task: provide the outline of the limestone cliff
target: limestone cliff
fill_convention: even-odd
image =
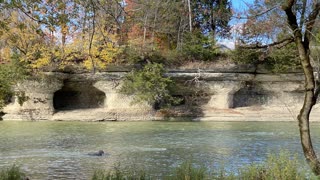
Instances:
[[[93,74],[89,73],[78,74],[58,73],[45,73],[43,78],[30,79],[20,83],[15,86],[15,91],[25,93],[26,101],[21,104],[18,97],[14,97],[11,104],[4,108],[3,120],[68,120],[91,121],[117,120],[121,121],[128,120],[157,120],[169,118],[191,119],[198,121],[288,121],[295,120],[295,117],[303,101],[303,84],[304,78],[302,73],[294,72],[283,74],[273,74],[255,70],[249,67],[219,68],[199,71],[197,70],[186,70],[182,69],[169,71],[166,75],[171,77],[185,87],[176,91],[175,96],[180,96],[183,100],[180,105],[175,106],[169,109],[156,110],[153,106],[146,104],[131,104],[132,97],[117,93],[117,89],[120,87],[122,78],[127,72],[105,72]],[[320,119],[314,115],[320,111],[318,105],[313,112],[312,120],[319,121]]]

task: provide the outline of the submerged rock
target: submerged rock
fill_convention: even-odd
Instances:
[[[99,152],[92,153],[88,153],[88,155],[93,156],[101,156],[105,155],[105,152],[102,150],[97,151]]]

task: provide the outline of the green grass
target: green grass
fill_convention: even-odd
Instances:
[[[236,169],[233,169],[228,171],[223,168],[214,168],[210,170],[204,166],[196,166],[190,162],[186,162],[175,168],[169,169],[170,173],[171,174],[161,178],[167,180],[242,180],[293,180],[318,179],[309,171],[301,167],[305,167],[305,163],[298,161],[296,157],[285,151],[281,151],[278,155],[270,155],[264,162],[253,164]],[[119,164],[111,170],[96,170],[91,179],[94,180],[146,180],[159,179],[159,177],[153,177],[143,170],[141,170],[135,166],[131,168],[122,169]],[[14,165],[13,166],[0,170],[0,180],[23,180],[27,179],[25,174],[18,166]]]
[[[118,165],[114,167],[112,171],[96,170],[93,175],[92,180],[149,180],[153,179],[151,177],[147,177],[144,171],[134,170],[129,171],[131,172],[127,172],[125,171],[120,169],[120,165]]]
[[[6,168],[0,171],[0,180],[23,180],[27,179],[27,178],[24,172],[21,171],[21,170],[18,166],[14,165],[13,166]]]
[[[296,156],[291,156],[289,152],[284,151],[277,155],[270,155],[264,162],[257,164],[252,164],[238,169],[230,170],[233,172],[229,172],[222,168],[214,169],[210,171],[204,166],[195,166],[190,162],[186,162],[182,164],[178,167],[171,170],[173,175],[162,178],[169,180],[212,180],[210,179],[219,180],[295,180],[314,179],[318,179],[309,172],[302,169],[305,164],[298,161]],[[146,171],[139,171],[139,173],[129,173],[120,169],[119,166],[113,170],[109,171],[98,170],[94,174],[92,180],[139,180],[160,179],[158,178],[153,178],[147,175]]]

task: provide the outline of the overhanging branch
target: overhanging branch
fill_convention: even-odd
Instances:
[[[293,37],[289,37],[289,38],[282,39],[281,41],[274,42],[269,44],[263,45],[256,44],[246,45],[240,45],[239,48],[246,49],[263,49],[271,47],[281,48],[293,42],[294,42],[294,38]]]
[[[268,9],[266,9],[266,10],[259,13],[248,16],[248,17],[242,16],[238,17],[240,16],[233,16],[234,18],[241,19],[247,19],[256,18],[265,14],[266,14],[271,11],[275,9],[281,7],[278,5],[276,5]]]

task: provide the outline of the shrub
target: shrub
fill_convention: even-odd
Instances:
[[[195,32],[191,33],[193,34],[187,34],[185,38],[185,41],[182,47],[182,53],[184,57],[185,60],[198,60],[209,61],[215,59],[220,53],[217,47],[215,47],[215,41],[209,36],[204,35],[199,31]]]
[[[232,53],[231,51],[231,57],[234,62],[241,64],[251,64],[256,65],[260,64],[265,65],[265,67],[269,70],[273,72],[285,72],[291,69],[296,69],[300,67],[299,55],[298,54],[297,49],[295,45],[291,43],[284,47],[279,48],[273,47],[275,48],[263,49],[250,49],[237,47]]]
[[[133,46],[126,46],[124,49],[124,50],[120,56],[119,57],[124,61],[129,64],[139,64],[148,62],[155,63],[167,64],[167,59],[166,55],[159,50],[155,48],[151,48],[147,46],[143,49]]]
[[[296,45],[291,43],[286,46],[279,49],[276,48],[272,50],[271,51],[268,56],[266,61],[268,69],[272,70],[274,72],[285,72],[291,69],[296,69],[300,67],[300,61],[298,51],[296,47]]]
[[[20,62],[19,55],[15,54],[11,57],[11,62],[7,64],[4,64],[0,66],[0,83],[1,81],[0,88],[0,108],[1,110],[3,106],[8,103],[13,93],[11,86],[18,81],[28,76],[28,72],[26,69],[24,64]]]
[[[14,165],[10,167],[2,170],[0,172],[0,180],[20,180],[27,179],[27,178],[24,172],[22,172],[20,168],[17,166]]]
[[[125,78],[122,86],[120,89],[121,93],[129,95],[133,95],[134,99],[133,103],[146,102],[151,105],[155,105],[160,107],[165,106],[172,104],[178,103],[179,99],[172,96],[172,90],[174,87],[174,83],[169,77],[165,77],[165,71],[163,65],[155,63],[147,63],[143,69],[139,70],[135,70],[128,74]]]
[[[289,152],[283,151],[278,155],[277,156],[273,155],[269,155],[266,161],[260,164],[253,164],[247,167],[243,168],[239,170],[239,178],[242,179],[262,179],[260,180],[274,179],[285,180],[306,179],[307,176],[306,173],[302,172],[296,157],[290,158]]]
[[[259,63],[259,58],[261,61],[262,55],[263,57],[263,52],[260,50],[252,49],[248,49],[236,47],[237,48],[233,51],[232,51],[230,55],[232,60],[237,63],[242,64],[255,64]]]

